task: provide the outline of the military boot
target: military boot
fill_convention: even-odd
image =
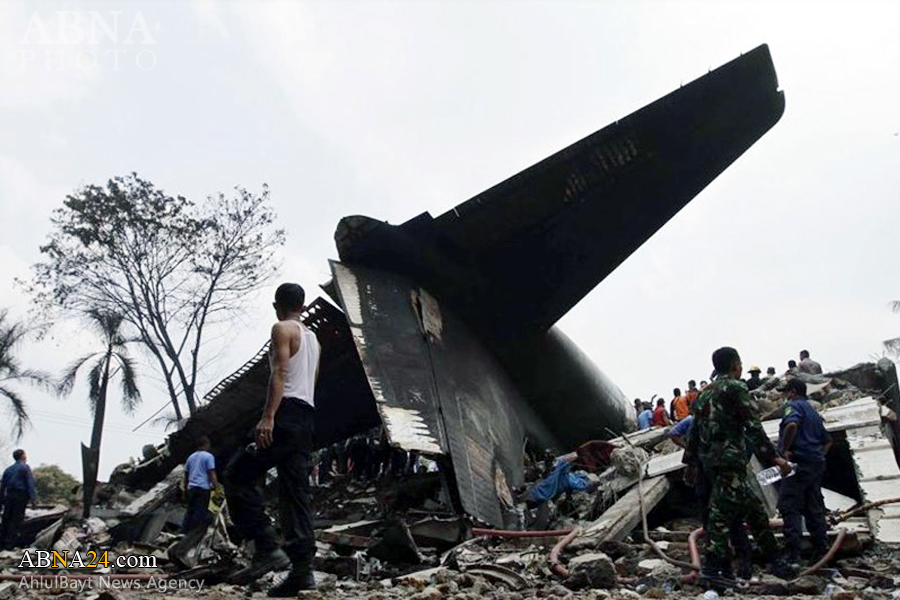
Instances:
[[[316,583],[311,562],[304,562],[299,565],[293,567],[285,579],[278,584],[269,589],[267,593],[268,597],[280,598],[297,596],[298,592],[303,591],[316,589]]]
[[[731,568],[727,561],[719,557],[706,557],[702,563],[698,584],[702,587],[722,591],[736,587],[737,582],[733,575]]]
[[[790,564],[784,556],[779,555],[770,562],[770,570],[773,575],[781,579],[788,580],[795,578],[797,574],[797,568]]]
[[[741,548],[736,552],[738,561],[737,577],[748,582],[752,577],[753,573],[753,564],[752,549],[748,548]]]

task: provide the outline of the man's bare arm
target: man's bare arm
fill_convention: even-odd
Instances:
[[[291,337],[289,325],[280,321],[273,326],[271,341],[272,367],[269,380],[267,397],[262,416],[256,428],[256,441],[260,448],[266,448],[272,443],[272,433],[274,426],[274,418],[280,405],[283,396],[286,368],[290,358],[290,341]]]

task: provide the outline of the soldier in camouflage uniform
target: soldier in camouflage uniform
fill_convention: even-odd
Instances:
[[[740,378],[742,367],[739,355],[735,349],[724,346],[712,354],[717,377],[703,392],[692,408],[694,423],[689,432],[684,460],[691,472],[701,469],[711,488],[708,510],[707,548],[701,572],[701,581],[711,582],[732,579],[728,550],[729,530],[733,525],[746,521],[750,527],[756,542],[772,562],[772,573],[780,577],[791,577],[795,575],[783,558],[773,534],[768,528],[768,519],[761,503],[746,481],[746,469],[752,454],[756,453],[764,464],[777,464],[785,475],[791,470],[786,460],[777,456],[774,446],[768,439],[752,406],[747,386]]]

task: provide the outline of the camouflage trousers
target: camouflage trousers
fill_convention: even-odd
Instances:
[[[745,521],[749,526],[755,541],[766,557],[771,560],[778,556],[779,552],[777,541],[768,526],[768,519],[761,502],[746,481],[746,473],[743,469],[740,473],[728,470],[716,470],[708,473],[712,487],[708,509],[708,519],[706,532],[707,542],[706,557],[716,559],[726,559],[729,555],[728,550],[730,527]]]

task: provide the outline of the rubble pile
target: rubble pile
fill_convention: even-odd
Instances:
[[[706,592],[693,584],[691,537],[701,524],[694,494],[681,480],[681,450],[667,439],[667,428],[652,428],[604,441],[589,441],[565,456],[530,452],[525,456],[527,479],[508,508],[510,531],[485,528],[460,512],[454,498],[453,479],[442,472],[397,473],[373,469],[364,474],[332,472],[327,483],[311,486],[317,538],[316,575],[320,589],[309,597],[435,600],[470,600],[694,598]],[[826,375],[789,374],[802,378],[837,443],[829,458],[825,495],[833,524],[832,541],[843,527],[842,544],[829,565],[793,581],[781,581],[756,568],[755,577],[734,594],[748,597],[818,595],[836,599],[900,599],[900,543],[896,503],[873,507],[866,503],[900,497],[900,470],[895,459],[898,399],[894,366],[880,363]],[[225,598],[259,596],[284,573],[272,573],[246,587],[226,584],[227,576],[246,564],[252,551],[235,537],[223,498],[213,498],[211,524],[186,535],[179,530],[185,512],[179,497],[183,471],[179,465],[147,491],[112,483],[100,489],[90,518],[83,520],[81,506],[30,511],[20,544],[32,550],[104,554],[109,565],[91,569],[25,568],[22,550],[0,552],[0,598],[44,597],[44,591],[12,587],[22,576],[67,574],[82,578],[114,574],[145,582],[154,577],[168,583],[167,596]],[[770,436],[776,436],[783,378],[771,378],[753,393]],[[115,564],[117,556],[154,556],[155,565],[124,568]],[[155,597],[152,591],[117,588],[101,599]],[[771,515],[775,516],[771,489],[758,489]],[[165,447],[145,459],[158,461]],[[194,581],[201,589],[174,585]],[[72,589],[59,587],[53,592],[70,593]],[[267,483],[274,492],[274,474]]]

